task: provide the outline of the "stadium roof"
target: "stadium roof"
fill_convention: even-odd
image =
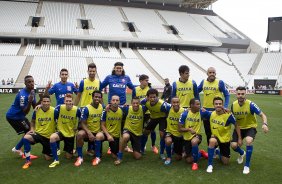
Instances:
[[[218,0],[129,0],[132,2],[146,2],[150,3],[150,2],[154,3],[169,4],[174,4],[184,6],[190,8],[206,8],[213,3],[217,1]]]

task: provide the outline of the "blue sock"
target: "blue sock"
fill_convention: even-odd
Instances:
[[[122,160],[123,157],[123,153],[122,152],[118,152],[118,154],[117,155],[119,160]]]
[[[162,137],[160,141],[160,154],[164,154],[165,145],[165,141]]]
[[[26,155],[26,160],[29,161],[30,161],[30,156],[29,151],[30,153],[31,148],[30,143],[28,139],[23,138],[22,141],[23,139],[24,151],[24,152]],[[28,153],[27,155],[26,153]]]
[[[52,142],[54,143],[50,143],[50,145],[52,153],[54,160],[58,161],[57,148],[58,142]]]
[[[149,137],[143,134],[141,137],[141,152],[144,153],[145,146],[148,138]]]
[[[101,141],[95,141],[95,151],[96,157],[99,157],[100,159],[101,155]]]
[[[198,158],[199,160],[202,156],[202,155],[199,151],[198,153]]]
[[[78,157],[79,157],[83,158],[82,149],[82,147],[77,147],[77,151]]]
[[[219,160],[221,160],[221,156],[220,149],[216,149],[215,152],[217,154],[219,158]]]
[[[56,142],[57,148],[57,150],[60,150],[60,141],[58,141]]]
[[[196,163],[198,162],[198,154],[199,152],[198,145],[194,146],[192,146],[192,150],[193,162]]]
[[[234,151],[239,153],[241,155],[245,154],[244,153],[244,152],[238,145],[236,149],[234,149]]]
[[[94,150],[94,142],[88,142],[88,146],[87,151]]]
[[[171,148],[171,144],[170,146],[166,145],[165,146],[168,159],[169,157],[170,159],[172,154],[170,153],[172,153]]]
[[[250,167],[250,163],[251,157],[253,150],[253,146],[252,145],[250,146],[246,146],[246,161],[245,166]]]
[[[155,146],[156,136],[156,132],[154,131],[152,131],[150,135],[152,144],[152,146]]]
[[[23,144],[23,139],[25,138],[21,138],[19,142],[17,144],[15,148],[16,150],[20,150],[24,143]]]
[[[214,150],[216,149],[213,148],[208,148],[208,165],[212,165],[213,163]]]

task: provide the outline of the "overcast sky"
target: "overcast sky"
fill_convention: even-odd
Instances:
[[[212,5],[213,11],[227,21],[257,43],[263,47],[267,46],[266,42],[267,33],[268,17],[282,17],[282,0],[219,0]]]

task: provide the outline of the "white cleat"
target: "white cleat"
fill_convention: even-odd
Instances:
[[[12,152],[16,154],[19,154],[21,157],[23,154],[24,153],[20,150],[18,150],[14,147],[13,149],[12,147]]]
[[[213,167],[214,166],[210,165],[208,166],[206,171],[209,173],[212,173],[213,171]]]
[[[238,164],[242,164],[244,160],[244,158],[246,154],[245,150],[243,154],[244,155],[240,155],[239,153],[239,157],[237,159]]]
[[[246,166],[244,166],[243,173],[244,174],[249,174],[250,172],[250,168]]]

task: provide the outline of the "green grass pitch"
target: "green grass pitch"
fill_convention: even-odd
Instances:
[[[29,169],[25,170],[21,168],[25,161],[10,151],[22,136],[17,136],[15,132],[5,119],[5,114],[15,98],[15,94],[0,94],[0,110],[1,114],[0,135],[0,184],[45,183],[49,184],[56,183],[124,183],[165,183],[163,184],[171,183],[184,184],[193,183],[254,183],[258,184],[263,183],[282,183],[282,121],[282,96],[248,95],[249,99],[253,100],[263,111],[267,115],[270,130],[268,134],[264,134],[261,129],[261,120],[259,119],[258,131],[254,145],[254,150],[251,163],[251,171],[249,175],[242,175],[243,165],[238,165],[236,161],[238,155],[231,150],[231,161],[228,166],[224,166],[217,160],[214,161],[214,172],[211,174],[206,173],[207,160],[201,159],[199,163],[199,171],[192,171],[190,166],[183,161],[175,161],[169,166],[165,166],[158,156],[152,153],[150,147],[150,141],[148,141],[146,155],[139,161],[135,161],[129,153],[125,153],[122,165],[118,166],[114,166],[112,158],[105,153],[108,147],[107,143],[104,143],[102,162],[99,166],[95,167],[91,165],[92,158],[86,155],[82,166],[78,168],[73,165],[75,159],[68,160],[63,157],[63,154],[59,157],[61,164],[55,168],[47,168],[51,161],[46,161],[41,157],[33,161],[33,165]],[[41,155],[41,145],[38,144],[32,147],[32,153],[36,155]],[[204,140],[200,146],[200,149],[208,149]],[[159,145],[159,138],[157,138],[157,145]],[[233,94],[230,101],[234,100]],[[61,150],[64,144],[61,143]],[[54,98],[52,104],[56,101]],[[31,111],[28,116],[31,117]],[[202,139],[205,140],[205,135]],[[84,145],[84,152],[86,147]]]

